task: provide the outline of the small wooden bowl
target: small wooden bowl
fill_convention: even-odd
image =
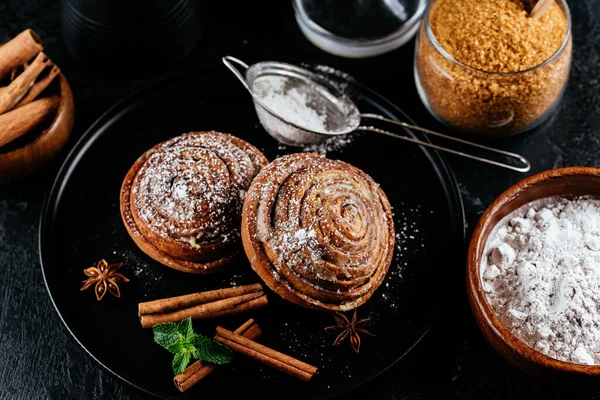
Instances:
[[[49,126],[36,138],[22,147],[5,153],[0,152],[0,184],[11,182],[30,175],[52,160],[65,145],[70,137],[74,121],[74,104],[72,92],[65,76],[61,72],[60,77],[60,93],[61,99],[59,107],[55,116]]]
[[[537,377],[547,380],[581,377],[600,376],[600,366],[589,366],[560,361],[542,354],[523,342],[511,333],[509,328],[501,322],[488,302],[482,287],[480,267],[488,237],[498,223],[506,216],[522,206],[536,200],[556,196],[566,197],[589,196],[600,197],[600,168],[574,167],[547,171],[528,178],[518,183],[500,195],[484,213],[474,231],[468,252],[467,269],[467,289],[470,304],[476,320],[485,337],[500,354],[518,368]]]

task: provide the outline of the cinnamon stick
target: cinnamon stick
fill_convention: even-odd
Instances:
[[[245,303],[242,303],[230,309],[224,309],[216,312],[211,315],[210,318],[217,318],[235,315],[239,314],[243,314],[257,309],[265,307],[268,305],[268,301],[267,296],[261,293],[261,296],[249,301]]]
[[[47,118],[56,113],[60,104],[60,96],[54,96],[37,100],[25,106],[15,109],[4,114],[0,115],[0,147],[5,145],[18,138],[38,125]]]
[[[35,59],[33,63],[29,66],[16,78],[7,86],[0,97],[0,114],[10,111],[25,95],[32,86],[39,75],[46,67],[52,64],[49,58],[42,52],[40,52]]]
[[[15,68],[26,63],[30,59],[43,50],[39,36],[30,29],[27,29],[8,42],[1,46],[0,47],[0,80],[1,80],[8,76]]]
[[[262,292],[264,288],[259,284],[248,285],[210,291],[202,292],[141,303],[138,305],[139,316],[147,314],[165,313],[166,312],[186,308],[197,305],[251,293]]]
[[[266,296],[261,292],[256,292],[237,296],[195,306],[168,313],[158,314],[148,314],[140,316],[140,321],[143,328],[149,328],[159,323],[172,322],[180,321],[189,317],[193,319],[205,319],[237,314],[265,306],[267,303]]]
[[[33,84],[25,97],[23,97],[15,107],[17,108],[25,105],[30,103],[38,97],[50,84],[60,73],[60,69],[55,65],[50,70],[43,78]],[[2,97],[2,93],[0,90],[0,97]]]
[[[257,343],[236,333],[221,327],[217,327],[217,334],[215,340],[230,347],[231,349],[277,369],[292,376],[296,377],[308,382],[317,371],[316,367],[279,352]]]
[[[217,368],[217,365],[208,363],[199,360],[186,368],[184,372],[174,377],[174,384],[181,393],[185,391],[198,382]],[[252,318],[238,328],[234,332],[252,340],[256,339],[261,336],[262,331]]]

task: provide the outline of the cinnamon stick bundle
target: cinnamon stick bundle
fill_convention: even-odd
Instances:
[[[143,328],[149,328],[159,323],[179,321],[189,317],[193,319],[206,319],[239,314],[266,306],[268,301],[260,284],[250,285],[197,293],[153,301],[138,304],[139,316]]]
[[[1,46],[0,47],[0,80],[6,78],[16,68],[24,64],[43,50],[39,36],[30,29],[27,29],[8,42]]]
[[[12,109],[26,94],[34,84],[35,81],[45,68],[52,64],[49,58],[42,52],[40,52],[32,63],[1,92],[0,99],[0,115]]]
[[[60,73],[60,70],[55,64],[46,75],[32,85],[29,91],[25,97],[23,97],[15,107],[17,108],[26,105],[30,103],[38,97],[50,84]],[[0,97],[2,96],[2,92],[0,90]]]
[[[183,373],[174,377],[174,384],[180,392],[184,392],[201,380],[217,368],[218,366],[213,364],[207,363],[199,360],[187,367]],[[253,319],[249,319],[249,320],[234,331],[234,332],[247,338],[253,340],[257,339],[263,333]]]
[[[60,96],[54,96],[37,100],[29,104],[0,115],[0,147],[15,140],[35,127],[47,118],[56,113],[60,104]]]
[[[217,327],[217,334],[214,339],[223,344],[240,353],[302,380],[309,381],[317,371],[317,367],[311,365],[257,343],[237,333],[233,332],[221,327]]]

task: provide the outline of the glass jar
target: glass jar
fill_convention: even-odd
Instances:
[[[418,31],[421,19],[426,9],[427,0],[293,0],[296,19],[301,30],[308,40],[323,50],[339,56],[354,58],[370,57],[396,49],[411,39]]]
[[[567,82],[571,64],[572,52],[571,18],[569,8],[564,0],[556,0],[567,21],[567,30],[560,48],[546,61],[527,70],[504,73],[479,70],[468,66],[456,60],[443,48],[434,35],[430,22],[430,12],[434,3],[441,0],[433,0],[428,8],[417,40],[414,66],[416,86],[422,101],[431,113],[439,120],[457,130],[491,136],[504,136],[522,133],[535,127],[548,118],[559,101]]]

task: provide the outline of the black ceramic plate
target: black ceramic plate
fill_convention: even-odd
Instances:
[[[229,271],[210,276],[192,276],[159,265],[139,250],[127,234],[119,213],[119,191],[123,178],[134,161],[150,147],[171,137],[193,130],[216,130],[234,134],[257,146],[271,159],[298,150],[278,145],[259,125],[249,96],[223,66],[193,71],[167,80],[141,91],[113,108],[97,121],[81,139],[67,158],[55,181],[42,216],[40,231],[40,251],[42,267],[49,293],[63,321],[78,342],[103,366],[124,380],[150,393],[167,399],[230,398],[243,387],[249,398],[273,399],[285,396],[286,400],[323,398],[347,391],[378,375],[406,355],[427,333],[441,304],[436,293],[449,272],[447,265],[459,266],[464,233],[462,205],[453,177],[438,155],[420,147],[373,134],[359,134],[342,148],[328,153],[329,157],[347,161],[364,170],[380,183],[393,207],[398,240],[388,278],[367,304],[359,309],[359,317],[373,316],[372,330],[377,338],[364,337],[360,354],[353,354],[346,343],[336,348],[331,346],[336,335],[323,330],[333,322],[330,314],[306,310],[281,300],[275,293],[269,293],[270,307],[252,315],[263,330],[262,343],[319,367],[319,372],[308,384],[239,356],[231,365],[221,368],[182,395],[172,384],[171,355],[154,343],[151,330],[142,330],[137,315],[137,304],[142,301],[260,281],[247,262],[241,262]],[[80,292],[84,269],[103,258],[111,262],[124,261],[123,272],[132,282],[122,285],[120,300],[108,295],[99,303],[92,290]],[[391,118],[408,119],[402,112],[377,94],[355,83],[347,88],[363,112],[378,112]],[[196,331],[212,335],[217,324],[233,329],[250,316],[194,323]]]

